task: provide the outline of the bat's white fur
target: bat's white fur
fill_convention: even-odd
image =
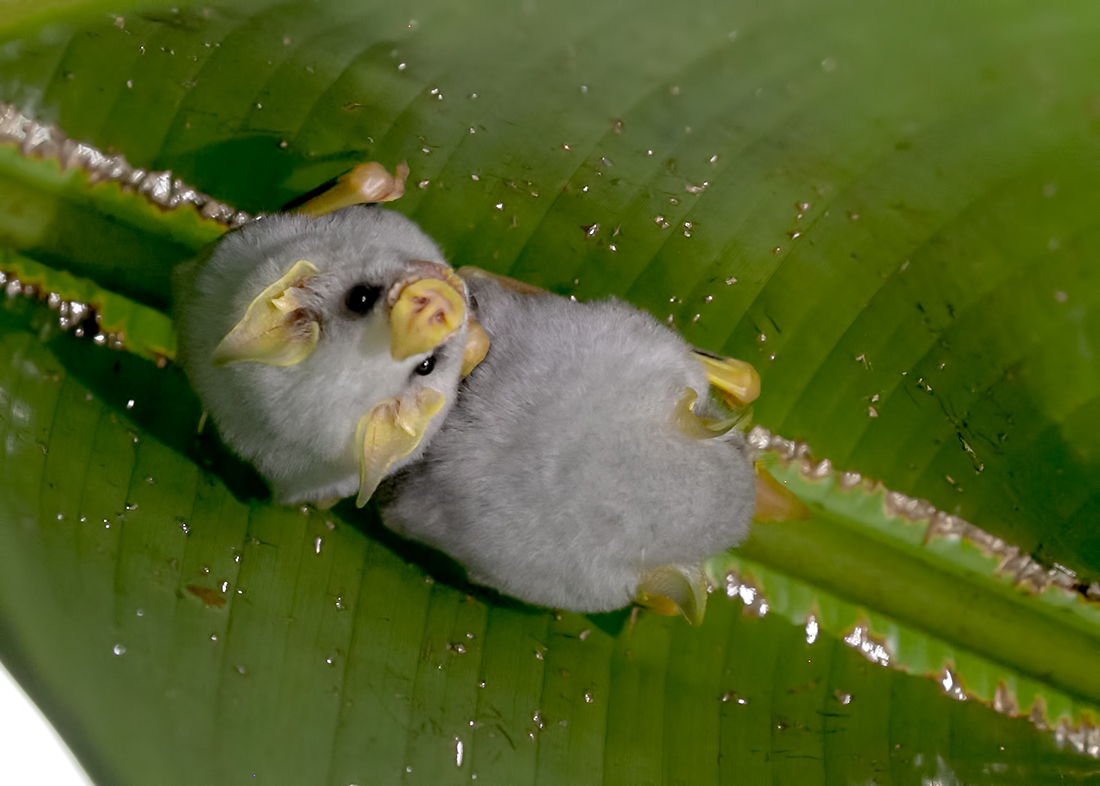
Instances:
[[[418,260],[446,264],[437,245],[408,218],[376,207],[354,206],[314,220],[298,214],[271,215],[224,236],[210,255],[180,268],[174,283],[180,360],[227,446],[256,465],[280,502],[316,501],[353,495],[359,487],[359,470],[353,443],[357,424],[382,399],[428,386],[445,394],[446,407],[434,417],[417,451],[393,465],[392,471],[417,458],[445,417],[455,398],[467,332],[466,322],[436,351],[436,371],[423,377],[413,371],[431,352],[396,361],[390,355],[390,334],[381,303],[392,284],[409,274],[411,261]],[[312,354],[294,366],[280,367],[245,361],[217,367],[210,362],[214,349],[236,324],[257,294],[282,277],[298,260],[309,260],[320,272],[308,283],[307,305],[321,324],[321,336]],[[359,283],[382,287],[382,297],[368,316],[353,315],[345,306],[347,290]]]
[[[703,369],[684,340],[648,315],[616,299],[581,304],[555,296],[530,297],[506,291],[493,281],[478,280],[467,283],[477,302],[477,317],[492,339],[488,355],[460,387],[458,402],[422,459],[391,478],[383,509],[384,522],[395,531],[443,550],[465,565],[471,580],[535,604],[591,613],[619,608],[635,599],[642,572],[657,565],[692,565],[744,539],[754,509],[755,485],[748,448],[738,431],[703,442],[683,435],[669,422],[686,386],[701,394],[695,414],[706,414],[708,385]]]

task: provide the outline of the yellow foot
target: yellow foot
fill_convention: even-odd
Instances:
[[[766,470],[758,461],[755,466],[756,478],[756,501],[753,519],[758,522],[775,522],[795,520],[805,520],[809,518],[808,508],[788,489]]]
[[[710,385],[717,389],[723,400],[733,409],[739,409],[746,406],[756,399],[760,393],[760,377],[751,364],[732,358],[727,358],[696,349],[695,353],[706,371]]]

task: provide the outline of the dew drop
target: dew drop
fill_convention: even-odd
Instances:
[[[121,656],[127,651],[125,646],[121,644],[116,644],[112,649],[113,653],[117,656]]]

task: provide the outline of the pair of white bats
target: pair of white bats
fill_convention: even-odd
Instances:
[[[452,270],[436,244],[411,220],[373,204],[401,196],[407,167],[394,178],[374,163],[361,165],[296,212],[267,215],[231,232],[177,273],[174,290],[180,360],[226,446],[255,465],[279,502],[327,505],[355,493],[359,506],[376,496],[385,524],[398,533],[444,551],[464,566],[470,580],[533,604],[582,612],[602,612],[634,603],[700,623],[707,599],[703,560],[744,540],[751,521],[803,517],[807,511],[755,461],[739,427],[759,391],[759,377],[750,364],[697,351],[649,315],[617,299],[580,303],[470,267]]]

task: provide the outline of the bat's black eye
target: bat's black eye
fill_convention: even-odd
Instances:
[[[434,356],[430,356],[415,368],[415,373],[424,376],[431,374],[434,369],[436,360]]]
[[[368,313],[372,308],[380,295],[381,291],[380,287],[371,287],[364,285],[356,285],[348,291],[345,302],[346,306],[351,313],[362,315]]]

